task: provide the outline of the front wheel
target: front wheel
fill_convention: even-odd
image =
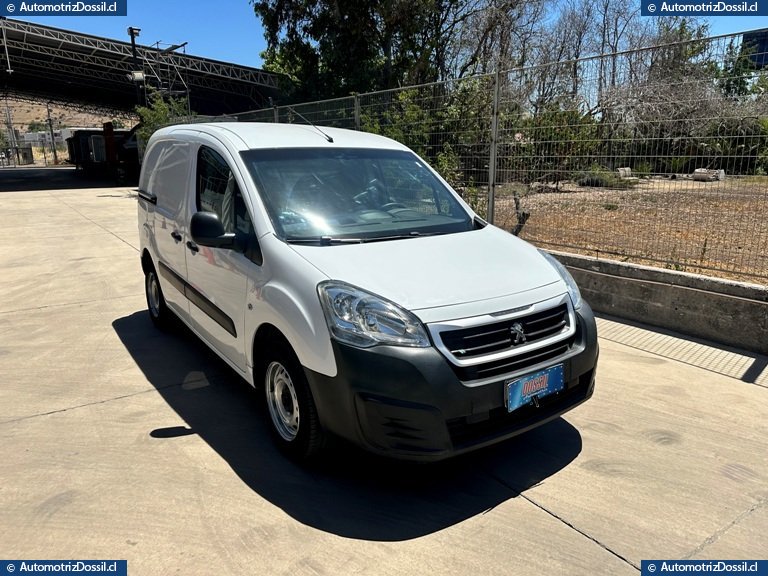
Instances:
[[[292,352],[281,346],[271,354],[267,362],[264,377],[266,400],[270,418],[271,430],[279,448],[290,456],[300,460],[311,460],[321,453],[324,445],[324,435],[320,425],[314,401],[305,376],[298,360]]]

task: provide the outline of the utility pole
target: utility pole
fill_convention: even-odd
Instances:
[[[142,29],[128,26],[127,31],[130,36],[131,40],[133,67],[132,78],[136,85],[137,101],[139,105],[144,105],[141,93],[140,81],[144,80],[141,67],[140,69],[135,38],[139,36]]]
[[[54,165],[58,165],[58,160],[56,148],[55,138],[52,119],[51,114],[50,102],[46,104],[47,110],[47,119],[51,141],[53,160]]]
[[[17,165],[19,160],[18,155],[18,144],[13,126],[12,118],[7,97],[5,98],[5,109],[6,123],[9,140],[9,146],[11,149],[11,156],[14,156],[14,165]],[[11,158],[8,159],[10,163]]]

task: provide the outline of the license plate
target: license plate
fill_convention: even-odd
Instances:
[[[525,405],[531,403],[538,405],[538,399],[557,392],[564,388],[564,378],[563,365],[562,364],[513,380],[505,382],[507,406],[509,413]]]

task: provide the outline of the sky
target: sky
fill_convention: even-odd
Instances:
[[[260,53],[267,47],[260,21],[248,0],[220,0],[216,1],[184,0],[127,0],[128,16],[60,16],[28,17],[23,20],[72,31],[124,41],[131,40],[126,31],[129,26],[142,29],[137,42],[142,45],[155,46],[160,41],[160,48],[187,42],[186,50],[187,54],[258,68],[262,63]],[[711,35],[729,34],[768,27],[768,16],[722,16],[709,19]]]
[[[139,45],[154,46],[159,42],[161,48],[188,42],[186,49],[187,54],[258,68],[262,63],[260,54],[266,47],[261,23],[248,0],[216,0],[212,1],[188,0],[127,0],[127,16],[48,16],[19,18],[25,21],[115,40],[130,42],[127,27],[139,28],[141,32],[136,41]]]

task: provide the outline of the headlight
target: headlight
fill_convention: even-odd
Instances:
[[[580,308],[582,303],[582,299],[579,288],[571,275],[565,267],[553,256],[547,252],[540,250],[540,252],[558,272],[564,281],[573,304],[574,309]]]
[[[337,340],[359,347],[369,347],[379,344],[414,347],[428,347],[430,343],[425,330],[421,323],[414,315],[393,303],[348,284],[329,281],[319,284],[318,290],[323,310],[331,333]]]

